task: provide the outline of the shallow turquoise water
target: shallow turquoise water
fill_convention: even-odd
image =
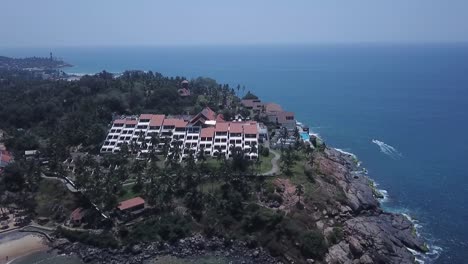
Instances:
[[[309,140],[310,138],[309,133],[305,132],[301,132],[300,134],[302,139],[305,140]]]

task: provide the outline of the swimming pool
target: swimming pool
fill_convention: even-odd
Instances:
[[[301,132],[300,134],[302,139],[305,141],[309,141],[310,140],[310,136],[309,136],[308,132]]]

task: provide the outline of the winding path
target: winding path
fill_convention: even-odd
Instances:
[[[279,169],[278,162],[280,158],[280,154],[275,151],[274,152],[271,148],[270,150],[270,153],[273,153],[274,156],[271,161],[272,167],[273,168],[261,175],[263,176],[275,176],[279,171]]]

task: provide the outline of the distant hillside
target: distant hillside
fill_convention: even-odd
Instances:
[[[34,69],[38,70],[51,69],[56,69],[66,67],[70,67],[73,66],[61,60],[52,57],[48,58],[44,57],[40,57],[18,58],[11,58],[3,56],[0,56],[0,69],[12,69],[17,70]]]

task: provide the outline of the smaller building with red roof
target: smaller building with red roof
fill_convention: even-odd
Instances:
[[[145,202],[143,198],[139,197],[134,197],[136,198],[133,198],[120,202],[117,208],[118,208],[119,211],[124,212],[132,212],[144,209],[145,207]]]
[[[83,223],[83,219],[85,216],[85,209],[84,209],[80,207],[78,208],[77,208],[71,213],[70,218],[70,224],[73,226],[79,226]]]

